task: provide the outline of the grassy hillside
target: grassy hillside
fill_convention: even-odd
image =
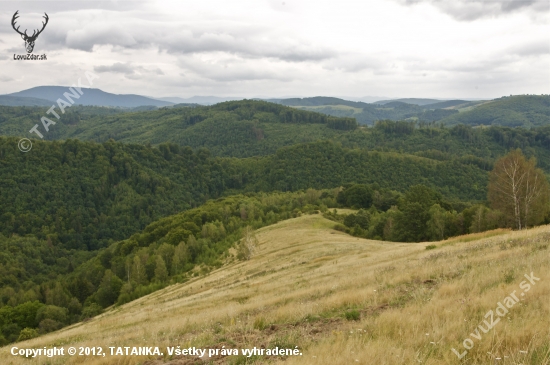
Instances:
[[[107,352],[109,346],[159,346],[164,355],[160,358],[139,356],[68,356],[54,358],[55,364],[191,364],[213,363],[222,364],[266,363],[305,364],[412,364],[523,364],[538,365],[550,363],[550,327],[544,319],[550,316],[548,298],[550,294],[549,251],[550,228],[546,226],[519,232],[496,231],[435,243],[435,249],[426,250],[426,244],[402,244],[357,239],[332,229],[334,223],[315,214],[276,223],[258,231],[259,249],[251,260],[243,262],[229,260],[226,266],[183,284],[177,284],[135,301],[113,309],[95,319],[16,345],[21,348],[39,348],[45,346],[101,346]],[[168,356],[166,347],[179,346],[183,347],[216,348],[298,348],[303,355],[288,358],[258,356],[246,362],[243,356],[205,358]],[[486,319],[485,314],[515,291],[519,301],[508,309],[509,313],[486,334],[481,331],[478,340],[470,334]],[[2,363],[12,365],[43,363],[43,359],[26,359],[10,356],[8,346],[0,349]],[[473,342],[473,346],[461,362],[451,349],[463,352],[462,342],[469,337]],[[539,280],[523,295],[520,286],[532,272]]]
[[[550,125],[550,96],[546,95],[521,95],[517,96],[504,97],[482,104],[470,110],[450,116],[440,121],[447,125],[454,125],[458,124],[471,125],[497,125],[511,127],[517,127],[530,128],[538,126],[546,126]]]

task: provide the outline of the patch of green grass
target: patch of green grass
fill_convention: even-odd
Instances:
[[[361,316],[359,311],[354,309],[353,310],[349,310],[344,313],[345,318],[349,321],[359,321]]]

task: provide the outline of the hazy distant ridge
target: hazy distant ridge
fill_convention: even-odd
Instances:
[[[151,106],[162,107],[175,104],[171,102],[158,100],[138,95],[130,94],[114,94],[105,92],[99,89],[88,88],[88,89],[82,88],[83,94],[79,99],[74,99],[76,105],[115,107],[124,107],[131,108],[141,106]],[[15,97],[34,98],[46,100],[52,102],[56,102],[58,98],[63,98],[64,93],[69,92],[68,87],[58,86],[40,86],[7,95]]]

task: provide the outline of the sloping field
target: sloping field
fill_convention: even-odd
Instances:
[[[355,238],[332,229],[334,223],[315,214],[285,221],[258,231],[259,249],[251,261],[231,263],[207,275],[183,284],[175,285],[108,312],[89,321],[25,342],[13,344],[0,350],[0,364],[164,364],[249,364],[253,363],[310,364],[514,364],[533,365],[550,364],[550,226],[520,232],[497,231],[435,243],[436,249],[425,250],[429,243],[407,244],[373,241]],[[70,347],[101,347],[107,356],[64,356],[29,359],[9,354],[13,346],[23,349],[56,346]],[[221,349],[296,348],[303,354],[294,356],[221,356]],[[109,347],[158,346],[164,357],[111,355]],[[168,356],[167,346],[185,348],[218,349],[219,356]]]

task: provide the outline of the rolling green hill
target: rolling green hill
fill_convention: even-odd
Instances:
[[[224,103],[209,107],[183,107],[135,112],[120,109],[76,106],[68,110],[43,138],[50,140],[73,138],[104,143],[111,139],[121,142],[157,145],[166,142],[194,148],[207,148],[212,155],[223,157],[248,157],[272,155],[282,147],[325,140],[340,143],[343,147],[412,154],[441,161],[463,157],[485,169],[489,168],[494,160],[513,148],[521,148],[527,156],[537,158],[541,167],[550,173],[550,127],[538,127],[529,129],[492,126],[481,128],[459,125],[446,129],[432,123],[395,121],[379,121],[374,128],[356,127],[354,121],[349,118],[339,119],[269,103],[252,101]],[[0,107],[0,134],[25,137],[32,137],[27,131],[45,114],[45,109],[24,107]],[[348,106],[333,106],[341,109],[342,115],[351,115],[345,111]],[[437,113],[442,110],[427,110],[422,113]],[[318,111],[326,106],[311,107]]]
[[[173,107],[150,111],[131,112],[121,109],[90,107],[74,107],[68,110],[55,125],[51,125],[47,134],[40,123],[41,116],[45,116],[47,109],[37,108],[0,108],[0,135],[27,137],[38,137],[27,132],[38,122],[40,130],[46,140],[55,140],[73,138],[103,142],[111,139],[128,143],[157,144],[167,142],[195,148],[208,147],[215,155],[246,157],[273,153],[280,147],[299,143],[312,142],[321,139],[328,139],[345,131],[355,129],[357,125],[352,118],[336,118],[322,114],[303,111],[271,103],[256,101],[224,102],[210,107]]]
[[[383,105],[394,102],[400,102],[414,105],[423,106],[436,103],[442,102],[442,100],[438,99],[415,98],[414,98],[400,98],[402,99],[397,99],[381,100],[374,103],[374,104],[378,104]]]
[[[284,99],[277,102],[300,109],[314,111],[338,117],[354,117],[360,125],[373,125],[376,121],[389,119],[394,120],[412,119],[427,122],[432,122],[440,120],[458,112],[454,110],[444,110],[441,108],[432,108],[440,110],[431,110],[427,107],[417,105],[399,101],[389,101],[383,104],[371,104],[360,102],[354,102],[336,98],[322,97],[313,97],[315,98],[292,99]]]
[[[446,125],[455,125],[460,124],[476,126],[485,125],[497,125],[501,126],[530,128],[540,126],[546,126],[550,125],[550,96],[546,95],[519,95],[496,99],[490,102],[484,103],[470,110],[450,116],[440,121]]]

